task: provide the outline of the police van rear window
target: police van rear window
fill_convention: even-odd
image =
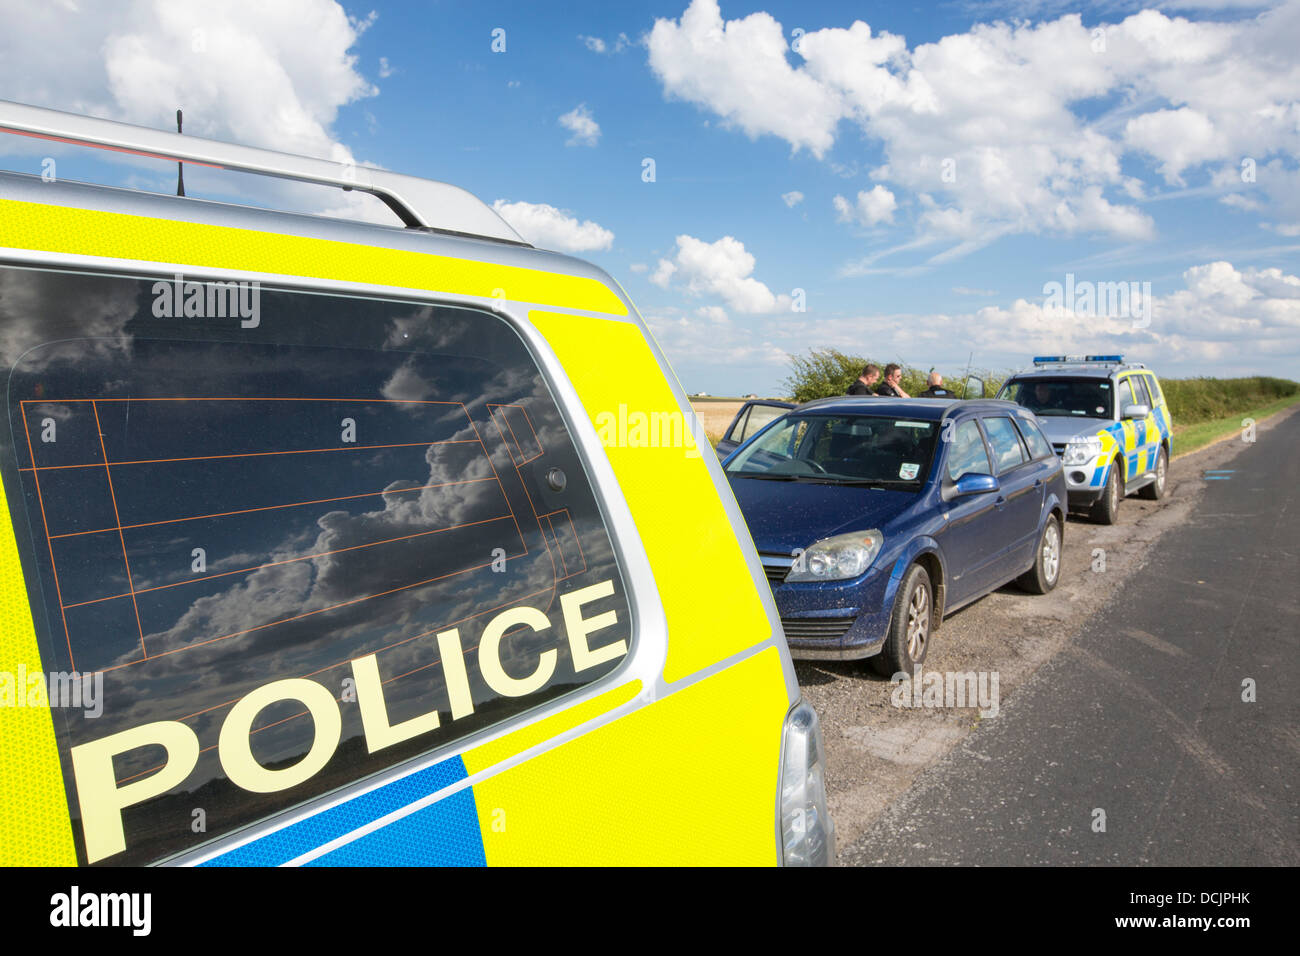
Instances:
[[[628,653],[632,637],[625,585],[593,490],[557,404],[522,339],[502,318],[486,310],[161,276],[148,279],[0,267],[0,317],[8,415],[0,461],[42,653],[79,855],[84,863],[137,864],[164,860],[520,714],[610,673]]]

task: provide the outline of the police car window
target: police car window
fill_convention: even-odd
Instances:
[[[53,712],[81,861],[137,864],[160,860],[525,712],[612,672],[632,641],[627,593],[596,498],[557,404],[521,339],[500,317],[483,310],[252,287],[216,292],[203,284],[0,268],[0,317],[9,427],[0,456],[46,670],[102,678],[101,713],[59,706]],[[81,804],[100,809],[82,821]]]
[[[1147,388],[1145,376],[1135,375],[1131,379],[1136,401],[1141,404],[1147,404],[1150,408],[1154,406]]]
[[[954,481],[966,474],[992,474],[987,452],[981,435],[974,419],[970,419],[961,423],[956,427],[947,464],[948,477]]]
[[[1131,380],[1128,378],[1120,380],[1118,394],[1119,406],[1118,411],[1122,414],[1125,407],[1136,402],[1131,384]]]
[[[1018,466],[1027,459],[1017,432],[1010,419],[1002,417],[984,419],[984,424],[992,447],[998,475]]]
[[[1148,387],[1148,390],[1155,404],[1159,404],[1164,400],[1157,381],[1153,375],[1148,374],[1143,376]]]
[[[1053,454],[1051,447],[1035,423],[1018,417],[1015,421],[1028,448],[1033,459],[1049,457]]]
[[[1035,412],[1038,417],[1109,417],[1111,413],[1111,390],[1109,380],[1092,378],[1035,377],[1027,379],[1012,380],[999,395]]]

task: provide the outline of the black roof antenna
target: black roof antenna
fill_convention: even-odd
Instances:
[[[183,164],[178,161],[178,173],[177,196],[185,197],[183,178]],[[178,108],[176,112],[176,116],[177,130],[178,134],[182,133],[182,110]]]

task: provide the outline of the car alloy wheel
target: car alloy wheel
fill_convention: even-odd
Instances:
[[[925,652],[925,645],[929,635],[930,623],[930,607],[929,590],[924,582],[918,582],[909,599],[907,625],[907,653],[914,662],[923,659]]]
[[[1059,573],[1061,544],[1059,529],[1054,521],[1049,521],[1044,535],[1042,547],[1042,564],[1044,575],[1049,585],[1054,584]]]
[[[1109,484],[1109,493],[1111,498],[1110,507],[1113,514],[1118,509],[1120,500],[1120,494],[1119,487],[1120,483],[1118,478]],[[1117,463],[1114,467],[1120,467]]]

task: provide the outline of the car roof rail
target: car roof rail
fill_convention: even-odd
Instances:
[[[370,193],[384,202],[408,228],[451,233],[529,246],[490,206],[464,189],[444,183],[373,168],[217,141],[0,100],[0,132],[149,157],[243,172]]]

